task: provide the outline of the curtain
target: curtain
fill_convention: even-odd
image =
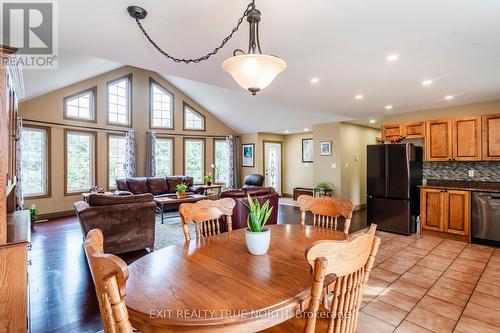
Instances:
[[[156,133],[154,132],[147,132],[147,137],[146,166],[147,176],[151,177],[155,177],[156,175]]]
[[[22,131],[23,127],[22,122],[22,118],[18,117],[17,118],[16,131],[15,135],[16,151],[16,156],[15,165],[17,178],[16,193],[16,205],[17,205],[16,209],[22,210],[24,205],[24,198],[22,182],[22,155],[21,157],[22,149]]]
[[[229,164],[228,171],[229,174],[228,179],[228,183],[227,185],[229,189],[233,189],[240,188],[240,162],[239,145],[240,147],[239,141],[239,137],[231,135],[231,136],[226,137]]]
[[[137,167],[136,146],[136,142],[137,132],[133,130],[129,130],[126,135],[126,153],[125,158],[126,178],[136,177]]]

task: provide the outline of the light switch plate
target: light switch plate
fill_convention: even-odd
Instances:
[[[331,163],[331,167],[332,169],[336,169],[337,168],[336,163]]]
[[[469,170],[468,173],[468,177],[474,177],[475,171],[473,170]]]

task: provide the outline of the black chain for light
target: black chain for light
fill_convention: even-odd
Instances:
[[[139,18],[135,17],[136,22],[139,27],[144,35],[153,46],[162,54],[167,58],[172,60],[177,63],[181,62],[186,64],[193,63],[198,63],[205,60],[209,59],[213,55],[217,54],[220,49],[222,49],[225,45],[233,36],[238,30],[244,19],[255,5],[253,0],[247,7],[242,17],[238,21],[236,26],[232,29],[231,33],[222,40],[221,44],[212,51],[203,56],[196,58],[189,59],[181,58],[177,58],[172,56],[160,48],[152,39],[143,27],[140,22]]]

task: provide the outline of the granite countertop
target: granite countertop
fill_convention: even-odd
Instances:
[[[426,185],[421,185],[418,187],[424,188],[428,188],[449,189],[474,191],[491,192],[500,192],[500,182],[488,182],[476,181],[454,180],[442,180],[428,179]]]

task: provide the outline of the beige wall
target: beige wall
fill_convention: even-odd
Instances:
[[[209,171],[209,166],[213,160],[213,135],[222,137],[237,133],[220,121],[204,108],[154,72],[128,66],[126,66],[104,74],[63,88],[47,94],[21,103],[20,108],[20,116],[24,119],[25,125],[33,124],[40,125],[39,121],[62,124],[58,125],[53,124],[45,125],[51,127],[51,187],[52,193],[50,198],[33,200],[27,200],[26,205],[36,204],[41,214],[59,212],[72,210],[74,202],[82,198],[78,195],[64,196],[64,128],[70,128],[79,129],[71,126],[84,126],[101,128],[105,130],[97,130],[97,185],[107,189],[107,129],[129,130],[125,127],[106,125],[106,100],[105,96],[106,82],[124,75],[132,74],[132,117],[133,129],[138,131],[138,175],[145,175],[146,159],[146,132],[150,130],[149,123],[149,77],[151,77],[174,94],[174,130],[155,130],[158,134],[175,135],[174,154],[174,174],[183,174],[183,137],[187,136],[206,137],[205,169]],[[97,85],[97,123],[82,122],[63,119],[63,98]],[[184,100],[206,117],[206,132],[188,131],[183,131],[183,113],[182,106]]]
[[[383,124],[395,124],[407,122],[448,118],[467,116],[500,113],[500,100],[494,100],[496,101],[491,101],[444,108],[421,110],[412,112],[395,114],[393,115],[386,115],[381,122]]]
[[[313,126],[314,148],[313,179],[313,183],[316,184],[322,181],[330,182],[334,188],[334,195],[339,196],[341,192],[341,132],[341,122],[336,122],[334,123],[319,124]],[[320,141],[332,141],[332,156],[320,156]]]
[[[380,131],[376,129],[346,123],[342,123],[340,128],[341,138],[341,156],[342,161],[341,172],[341,192],[340,197],[344,198],[348,198],[353,201],[355,205],[366,204],[366,172],[367,168],[366,155],[366,147],[367,145],[376,143],[376,138],[380,136]]]
[[[306,187],[311,188],[314,186],[313,175],[313,163],[302,163],[302,139],[313,138],[313,132],[308,133],[292,134],[284,136],[284,155],[283,159],[284,163],[284,183],[283,192],[289,195],[293,195],[293,188],[298,187]]]

